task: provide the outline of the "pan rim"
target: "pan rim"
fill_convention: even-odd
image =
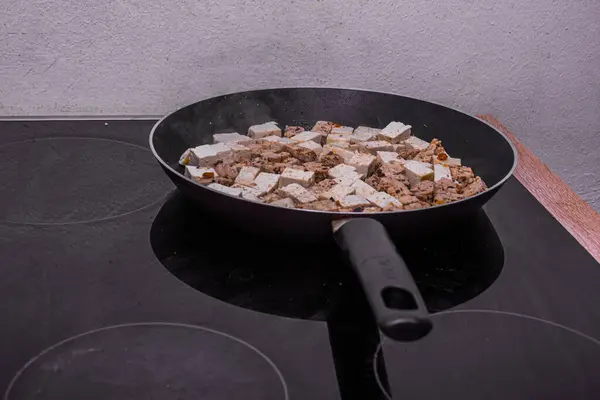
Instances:
[[[354,88],[311,86],[293,86],[289,87],[282,87],[262,89],[248,90],[241,92],[232,92],[209,97],[186,105],[178,108],[166,114],[155,123],[151,130],[149,137],[149,143],[150,149],[154,156],[164,168],[181,177],[200,188],[207,190],[220,195],[229,197],[236,200],[267,207],[290,211],[321,214],[336,217],[333,219],[353,218],[360,216],[367,218],[371,216],[381,216],[393,214],[409,213],[430,210],[459,204],[473,200],[489,192],[497,189],[505,183],[513,174],[517,166],[518,160],[518,153],[515,146],[504,133],[486,121],[452,107],[447,106],[433,101],[419,99],[412,97],[390,92]],[[182,174],[174,169],[159,156],[154,146],[153,141],[155,132],[162,122],[177,112],[197,103],[215,98],[234,95],[242,93],[281,90],[283,89],[312,89],[343,90],[397,96],[428,103],[438,106],[443,107],[470,117],[486,125],[498,133],[509,145],[513,154],[513,160],[511,168],[503,178],[483,192],[461,200],[420,209],[387,211],[373,212],[331,212],[327,211],[281,207],[267,203],[256,202],[224,193],[200,184]]]

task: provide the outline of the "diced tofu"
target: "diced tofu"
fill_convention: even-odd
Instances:
[[[316,196],[311,192],[306,189],[300,185],[295,183],[285,186],[278,190],[285,195],[292,199],[295,203],[304,204],[312,202],[318,200]]]
[[[343,158],[345,162],[348,161],[354,156],[355,152],[350,150],[330,145],[326,145],[324,146],[323,147],[323,151],[320,155],[324,155],[331,152],[332,153],[337,154]]]
[[[383,209],[392,207],[397,208],[402,208],[402,204],[395,198],[387,193],[383,192],[377,192],[373,194],[368,196],[367,200],[378,207],[383,208]]]
[[[357,173],[367,177],[370,174],[371,170],[375,163],[376,157],[372,155],[368,154],[360,153],[355,153],[353,157],[346,163],[355,168]]]
[[[337,184],[329,190],[319,194],[319,199],[332,199],[335,201],[339,201],[345,197],[354,193],[355,189],[350,186],[345,185],[341,184]]]
[[[329,135],[328,135],[325,142],[330,145],[336,145],[340,147],[348,147],[351,143],[349,136],[347,136],[336,134],[331,134]]]
[[[295,208],[295,205],[293,200],[289,198],[285,198],[283,199],[277,200],[271,203],[270,204],[282,207],[289,208]]]
[[[294,141],[288,138],[281,137],[275,136],[267,136],[259,139],[259,140],[283,144],[291,144],[295,143]]]
[[[314,132],[307,131],[300,133],[292,137],[291,136],[291,140],[297,142],[301,142],[312,141],[318,144],[320,144],[322,139],[322,134],[319,132]]]
[[[370,185],[359,179],[354,182],[351,186],[351,187],[355,189],[355,194],[365,198],[369,196],[370,195],[374,194],[378,191],[371,187]]]
[[[386,164],[398,159],[399,155],[395,152],[382,151],[378,151],[377,154],[377,161],[382,164]]]
[[[322,153],[323,149],[323,147],[319,144],[313,141],[308,141],[298,144],[299,147],[307,148],[315,152],[318,156]]]
[[[422,150],[426,149],[429,145],[429,143],[419,138],[414,136],[411,136],[401,143],[412,149],[418,150]]]
[[[447,159],[441,163],[449,166],[461,166],[461,159],[459,158],[448,157]]]
[[[272,122],[268,122],[258,125],[254,125],[249,128],[248,132],[248,136],[255,139],[262,138],[268,136],[276,136],[281,137],[282,135],[281,129],[278,127],[276,122],[270,121]]]
[[[293,184],[297,184],[303,187],[307,188],[315,182],[315,173],[311,171],[304,171],[288,167],[284,169],[281,175],[280,183],[280,187],[284,187]]]
[[[193,180],[199,180],[213,178],[219,175],[216,172],[213,168],[204,168],[193,166],[186,165],[184,175],[189,178]]]
[[[358,172],[350,172],[348,173],[343,175],[337,178],[334,178],[335,182],[347,186],[352,186],[354,183],[362,178],[362,175],[357,173]]]
[[[378,139],[390,142],[391,143],[396,144],[409,138],[411,131],[411,125],[406,125],[401,122],[390,122],[386,127],[382,129],[377,136]]]
[[[434,181],[436,182],[440,180],[445,178],[451,180],[452,180],[452,176],[449,167],[441,164],[437,164],[435,165],[434,166]]]
[[[393,151],[393,145],[388,142],[384,141],[367,141],[365,142],[361,142],[359,145],[362,149],[373,154],[377,154],[377,151]]]
[[[363,197],[359,195],[348,195],[338,201],[339,205],[344,208],[353,208],[370,206],[371,204],[370,202]]]
[[[241,184],[245,184],[247,185],[253,183],[253,182],[260,171],[260,169],[255,167],[250,166],[246,166],[241,168],[235,180],[235,183]]]
[[[201,167],[211,166],[215,164],[219,159],[224,158],[232,154],[232,150],[222,143],[218,143],[220,144],[204,145],[198,146],[190,150],[189,161],[188,165],[200,166]]]
[[[252,152],[250,148],[243,145],[239,142],[225,142],[224,145],[232,151],[231,156],[233,156],[233,160],[237,162],[248,160],[251,158]]]
[[[363,126],[360,126],[356,128],[351,136],[351,140],[355,140],[357,142],[376,140],[377,134],[382,130],[380,129]]]
[[[216,183],[212,183],[208,185],[208,188],[210,188],[229,195],[237,197],[241,197],[242,193],[242,189],[241,188],[229,187]]]
[[[248,137],[249,136],[242,135],[238,133],[218,133],[213,135],[213,143],[225,143],[236,142],[243,145],[249,144],[253,142],[253,139]]]
[[[328,173],[329,177],[334,178],[338,178],[342,176],[352,172],[356,173],[356,168],[350,165],[344,164],[338,164],[338,165],[330,169],[329,169]]]
[[[230,187],[237,188],[243,189],[242,190],[242,197],[250,198],[251,197],[260,197],[265,195],[266,191],[258,187],[253,183],[250,183],[250,186],[244,183],[247,183],[246,182],[242,183],[236,183]]]
[[[332,122],[326,121],[317,121],[317,122],[310,131],[315,132],[320,132],[326,135],[330,133],[332,128],[334,124]]]
[[[262,172],[254,179],[255,187],[267,193],[270,193],[278,187],[280,179],[281,179],[281,175],[269,173]]]
[[[408,160],[403,163],[403,165],[406,170],[406,175],[411,185],[414,185],[423,180],[433,180],[434,176],[434,171],[431,167],[431,164],[426,163],[412,160]]]
[[[180,165],[185,166],[189,164],[190,160],[191,150],[193,149],[189,148],[185,150],[180,157],[179,162]]]
[[[336,126],[334,125],[331,130],[330,134],[337,135],[349,135],[353,133],[354,129],[353,127],[345,126]]]

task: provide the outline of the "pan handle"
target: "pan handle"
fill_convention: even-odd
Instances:
[[[429,333],[432,327],[427,309],[420,293],[404,261],[395,248],[383,225],[374,219],[364,218],[356,218],[342,221],[334,221],[334,235],[336,241],[345,254],[354,270],[357,274],[380,329],[387,336],[398,341],[412,341],[420,339]]]

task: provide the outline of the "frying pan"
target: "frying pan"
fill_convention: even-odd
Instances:
[[[455,221],[477,211],[494,195],[511,175],[516,165],[516,150],[503,134],[484,122],[456,110],[428,102],[392,94],[357,90],[325,88],[282,88],[234,93],[204,100],[184,107],[162,118],[150,132],[150,148],[165,172],[184,195],[201,207],[234,227],[276,242],[282,238],[297,243],[298,252],[311,251],[310,242],[335,239],[357,275],[381,331],[390,338],[401,341],[419,340],[433,328],[424,302],[405,263],[386,232],[393,231],[395,237],[404,237],[449,226]],[[274,121],[281,125],[311,125],[318,120],[327,120],[353,127],[361,125],[382,128],[393,120],[412,125],[413,134],[425,140],[439,138],[450,155],[459,158],[488,184],[487,191],[457,202],[423,209],[373,213],[341,213],[283,208],[230,196],[198,184],[183,175],[183,169],[178,163],[180,155],[188,148],[211,143],[213,133],[228,132],[245,133],[251,125]]]

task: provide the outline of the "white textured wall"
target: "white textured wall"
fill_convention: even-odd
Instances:
[[[530,1],[466,0],[369,1],[365,0],[204,1],[182,0],[0,0],[0,115],[162,114],[184,104],[213,95],[254,88],[301,85],[321,85],[391,91],[447,104],[469,112],[494,114],[589,202],[600,208],[600,0],[534,0]]]

